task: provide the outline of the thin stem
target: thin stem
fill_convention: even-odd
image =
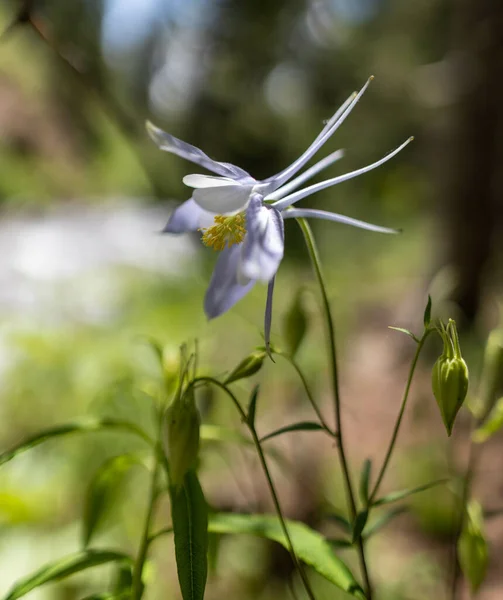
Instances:
[[[306,379],[300,367],[293,357],[286,353],[281,351],[275,350],[274,353],[285,358],[294,369],[299,377],[309,401],[313,408],[323,429],[333,437],[337,437],[337,432],[333,431],[324,418],[312,394]]]
[[[458,540],[462,532],[464,526],[466,515],[466,507],[470,496],[471,486],[479,456],[479,445],[473,443],[471,434],[477,425],[476,420],[472,417],[469,437],[470,441],[468,461],[464,478],[459,510],[459,517],[453,542],[452,555],[452,575],[450,585],[450,600],[456,600],[458,593],[458,585],[460,581],[461,570],[457,556],[457,546]]]
[[[308,579],[296,554],[291,537],[289,533],[272,477],[270,473],[260,441],[254,426],[249,423],[245,412],[235,395],[221,382],[210,377],[197,377],[190,384],[194,385],[199,381],[214,384],[227,394],[234,404],[244,422],[249,430],[253,440],[254,445],[258,454],[261,465],[266,478],[273,501],[275,509],[293,561],[296,569],[302,581],[307,594],[311,600],[316,600]]]
[[[150,528],[158,492],[157,486],[160,464],[159,455],[160,449],[157,447],[155,455],[155,463],[151,478],[150,485],[148,505],[147,512],[145,518],[142,536],[136,561],[133,569],[132,600],[141,600],[144,588],[142,578],[144,564],[147,556],[150,539]]]
[[[413,378],[421,351],[428,336],[432,330],[430,329],[426,329],[423,334],[417,345],[416,350],[409,372],[399,413],[397,417],[389,446],[384,460],[369,500],[369,505],[371,505],[377,494],[383,479],[393,452],[407,403]]]
[[[316,244],[311,229],[306,220],[302,219],[296,219],[302,231],[320,290],[322,299],[323,309],[326,325],[326,332],[328,337],[329,361],[331,370],[332,388],[335,419],[335,429],[337,433],[337,448],[345,485],[346,495],[352,521],[354,524],[357,514],[357,507],[344,446],[338,373],[335,334],[335,328],[325,283],[321,268],[321,264]],[[372,589],[367,567],[363,542],[361,536],[357,542],[357,548],[359,560],[365,587],[366,599],[372,600]]]

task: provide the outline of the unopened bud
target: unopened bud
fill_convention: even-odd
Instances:
[[[440,332],[444,345],[443,352],[433,367],[432,378],[432,384],[433,392],[440,410],[442,418],[448,434],[450,437],[456,416],[464,401],[467,393],[469,379],[467,366],[461,355],[455,322],[450,319],[447,327],[442,326]]]
[[[195,402],[194,390],[191,386],[183,395],[177,396],[167,409],[165,414],[164,433],[165,449],[169,463],[170,483],[175,486],[182,485],[186,472],[195,466],[198,457],[200,434],[200,418]]]
[[[252,376],[260,370],[266,356],[266,352],[261,350],[257,350],[241,361],[225,380],[225,384],[229,384],[238,380]]]

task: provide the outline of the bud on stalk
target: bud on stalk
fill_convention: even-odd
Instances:
[[[200,436],[200,418],[195,402],[195,396],[193,387],[189,387],[183,394],[178,394],[166,410],[164,424],[164,447],[169,462],[170,484],[176,487],[182,484],[186,473],[195,466],[198,455]]]
[[[451,318],[446,328],[441,322],[441,328],[437,330],[442,338],[444,346],[442,354],[434,365],[432,375],[432,384],[433,392],[440,410],[442,418],[448,434],[450,437],[456,416],[466,397],[469,379],[467,366],[461,354],[455,322]]]

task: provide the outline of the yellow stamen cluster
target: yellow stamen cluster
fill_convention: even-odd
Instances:
[[[200,229],[203,233],[202,240],[205,245],[219,251],[223,250],[226,245],[231,246],[242,242],[246,233],[245,224],[245,216],[242,212],[236,215],[230,216],[217,215],[214,219],[214,224],[207,228]]]

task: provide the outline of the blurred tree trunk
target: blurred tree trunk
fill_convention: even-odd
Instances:
[[[459,0],[452,3],[455,22],[453,47],[456,67],[458,102],[453,111],[454,123],[448,145],[448,165],[444,203],[446,208],[447,262],[455,268],[457,283],[453,299],[459,306],[468,323],[473,322],[479,308],[484,278],[484,272],[494,247],[496,227],[501,215],[501,186],[497,185],[498,171],[502,157],[500,148],[503,130],[503,2],[499,0]]]

